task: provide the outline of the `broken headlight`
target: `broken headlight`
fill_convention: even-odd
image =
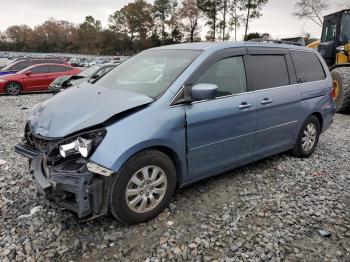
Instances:
[[[97,147],[102,141],[106,133],[106,130],[102,129],[84,133],[77,136],[72,140],[68,142],[69,141],[64,141],[68,143],[63,143],[59,145],[59,149],[60,155],[64,158],[70,155],[79,153],[81,156],[85,158],[89,156],[91,152],[97,148]]]

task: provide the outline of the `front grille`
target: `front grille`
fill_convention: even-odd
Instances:
[[[48,141],[44,140],[45,139],[40,139],[34,136],[33,137],[33,143],[35,147],[36,148],[43,152],[48,152]]]
[[[58,150],[57,140],[48,140],[33,134],[29,129],[27,124],[25,131],[23,141],[29,145],[30,146],[40,151],[49,157],[53,155],[57,155],[59,153]]]

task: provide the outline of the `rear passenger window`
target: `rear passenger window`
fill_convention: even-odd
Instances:
[[[50,72],[65,72],[71,70],[71,68],[64,66],[50,66]]]
[[[217,97],[237,94],[242,93],[247,91],[245,70],[244,66],[243,57],[231,57],[219,61],[214,64],[206,70],[194,84],[205,83],[218,85],[218,92]]]
[[[22,61],[24,62],[19,62],[12,67],[11,70],[15,70],[20,71],[32,65],[30,61]]]
[[[321,63],[317,55],[311,52],[296,51],[292,51],[292,58],[294,63],[297,76],[297,79],[298,83],[302,83],[315,81],[324,80],[326,77],[325,72]]]
[[[249,87],[249,91],[253,91],[271,88],[289,85],[290,83],[288,69],[285,57],[284,55],[248,55],[247,58],[247,70],[250,84]]]
[[[42,66],[38,66],[31,69],[30,71],[34,74],[49,73],[49,66],[44,66],[44,65]]]

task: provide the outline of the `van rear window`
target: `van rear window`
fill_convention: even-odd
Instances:
[[[297,51],[292,51],[291,53],[292,57],[295,67],[297,78],[298,83],[303,83],[315,81],[323,80],[327,77],[326,76],[324,69],[317,55],[311,52]]]

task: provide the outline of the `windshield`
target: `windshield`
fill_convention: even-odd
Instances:
[[[106,87],[124,90],[132,92],[144,94],[152,98],[156,98],[166,90],[175,80],[194,60],[200,53],[200,51],[188,50],[148,50],[150,51],[145,51],[129,59],[122,63],[98,81],[99,85]]]
[[[337,29],[337,26],[335,21],[327,20],[329,21],[325,21],[324,26],[322,37],[322,42],[328,42],[335,41]]]
[[[12,66],[13,66],[14,62],[12,62],[8,64],[0,70],[1,71],[7,71],[11,70]]]
[[[342,17],[341,25],[340,36],[340,42],[343,43],[348,43],[350,40],[350,13],[344,13]]]
[[[94,74],[100,67],[101,66],[99,66],[95,65],[97,66],[92,66],[86,69],[80,73],[79,72],[78,76],[87,77],[88,77]]]

